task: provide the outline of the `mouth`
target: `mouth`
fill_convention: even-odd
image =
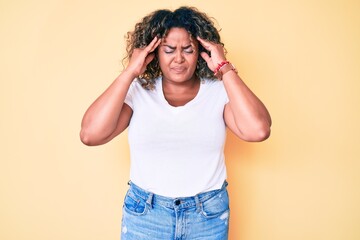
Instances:
[[[171,70],[176,73],[184,73],[186,71],[186,67],[181,66],[177,66],[175,67],[171,67]]]

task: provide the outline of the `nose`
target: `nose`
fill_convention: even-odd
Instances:
[[[180,63],[184,61],[183,53],[180,51],[176,51],[175,59],[173,60],[177,63]]]

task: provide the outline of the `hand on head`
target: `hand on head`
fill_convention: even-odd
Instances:
[[[134,49],[128,65],[127,68],[128,71],[132,71],[132,73],[136,76],[138,76],[144,73],[146,69],[146,66],[154,59],[155,55],[154,50],[158,47],[161,42],[161,38],[156,36],[146,47],[142,48],[136,48]]]
[[[224,47],[220,44],[214,43],[203,39],[199,37],[197,37],[197,39],[202,46],[207,50],[209,51],[211,56],[205,52],[201,52],[200,54],[201,56],[206,62],[210,70],[214,71],[218,65],[222,62],[226,61],[226,59],[224,51]]]
[[[160,44],[162,40],[161,38],[156,36],[146,47],[142,48],[138,48],[134,49],[129,63],[127,69],[127,70],[132,72],[136,77],[144,73],[148,64],[154,59],[155,55],[154,51]],[[222,62],[227,60],[226,59],[224,51],[224,47],[220,44],[216,43],[197,37],[197,39],[204,48],[210,52],[210,56],[207,52],[201,52],[200,54],[202,58],[206,61],[207,65],[211,71],[215,71],[216,67]]]

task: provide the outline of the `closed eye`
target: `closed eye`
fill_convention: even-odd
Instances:
[[[164,49],[164,51],[166,54],[170,54],[175,52],[176,48],[177,47],[173,47],[168,45],[163,45]],[[182,47],[183,52],[190,54],[194,53],[194,49],[193,49],[192,45],[187,45],[189,46]]]
[[[185,53],[193,53],[194,51],[192,45],[188,45],[188,46],[182,48]]]
[[[176,49],[168,46],[164,46],[164,52],[168,54],[173,53],[175,50]]]

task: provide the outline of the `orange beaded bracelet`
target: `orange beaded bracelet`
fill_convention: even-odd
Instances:
[[[232,64],[228,61],[225,61],[220,64],[219,65],[215,71],[214,74],[214,76],[220,80],[222,80],[223,75],[229,71],[232,70],[236,73],[238,73],[234,65]]]
[[[214,71],[214,75],[218,74],[217,73],[224,65],[229,64],[229,61],[223,61],[219,64],[218,65],[217,67]]]

